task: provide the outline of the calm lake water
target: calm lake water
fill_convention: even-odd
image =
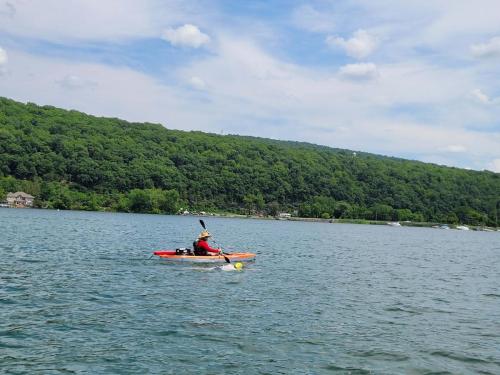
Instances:
[[[0,373],[79,374],[383,374],[500,374],[500,233],[380,226],[206,218],[205,222],[217,241],[226,248],[258,252],[257,260],[240,272],[224,272],[193,265],[174,265],[149,257],[153,250],[188,246],[201,229],[197,218],[168,216],[33,210],[0,209]]]

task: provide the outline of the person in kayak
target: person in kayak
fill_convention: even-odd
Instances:
[[[208,240],[211,236],[209,232],[205,230],[204,230],[199,235],[197,240],[193,242],[193,244],[194,254],[198,256],[217,255],[223,252],[219,249],[212,248],[208,243]]]

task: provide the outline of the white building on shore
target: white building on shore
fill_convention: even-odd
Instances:
[[[7,204],[11,207],[21,208],[32,207],[33,205],[34,198],[32,195],[22,192],[16,192],[14,193],[8,193],[7,196]]]

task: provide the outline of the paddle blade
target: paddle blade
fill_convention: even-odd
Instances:
[[[205,230],[206,228],[206,227],[204,222],[201,218],[199,221],[201,225]]]
[[[231,263],[229,258],[225,256],[224,257],[224,258],[226,262],[227,263]]]

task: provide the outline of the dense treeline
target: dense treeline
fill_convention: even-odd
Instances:
[[[172,213],[181,208],[241,212],[262,212],[273,214],[279,211],[296,211],[300,216],[425,221],[496,225],[500,193],[500,174],[470,171],[375,155],[294,142],[287,142],[248,137],[169,130],[158,124],[138,124],[112,118],[99,118],[81,113],[0,98],[0,201],[7,191],[23,190],[35,196],[37,207],[95,210],[105,208],[122,211]]]

